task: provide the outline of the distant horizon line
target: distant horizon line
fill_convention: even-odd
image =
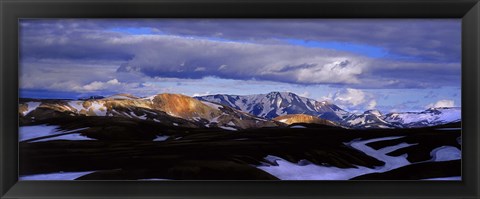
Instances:
[[[271,93],[285,93],[289,94],[291,93],[296,95],[300,97],[311,99],[316,101],[320,101],[311,98],[302,96],[294,92],[290,91],[270,91],[272,92],[265,93],[245,94],[238,94],[218,93],[209,94],[195,95],[196,94],[190,95],[182,93],[166,92],[143,96],[131,94],[129,93],[118,93],[110,95],[106,95],[94,94],[82,97],[64,98],[65,97],[59,98],[38,97],[21,97],[19,94],[19,99],[29,99],[27,98],[36,99],[76,99],[92,97],[105,97],[105,98],[117,95],[123,95],[121,94],[127,95],[131,95],[135,97],[144,98],[145,98],[162,94],[177,94],[192,97],[198,97],[216,95],[232,95],[239,96],[260,95],[267,95]],[[324,100],[322,101],[326,101],[328,100]]]

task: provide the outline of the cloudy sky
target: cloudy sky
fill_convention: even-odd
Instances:
[[[241,95],[265,93],[273,91],[286,91],[317,100],[328,100],[349,111],[364,111],[368,109],[378,109],[383,112],[400,111],[416,111],[439,106],[460,106],[461,84],[461,19],[157,19],[135,19],[127,20],[99,19],[55,19],[43,20],[20,20],[20,97],[37,98],[75,98],[93,95],[111,95],[117,93],[128,93],[138,96],[148,96],[160,93],[180,93],[191,96],[214,94],[232,94]]]

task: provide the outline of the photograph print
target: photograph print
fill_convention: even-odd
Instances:
[[[148,181],[157,180],[377,180],[399,181],[436,180],[461,181],[461,147],[461,19],[19,19],[19,102],[18,107],[19,181],[98,180]]]

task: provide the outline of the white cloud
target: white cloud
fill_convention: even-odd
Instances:
[[[141,90],[140,83],[135,82],[129,83],[125,82],[121,82],[117,79],[110,79],[112,80],[104,81],[96,81],[83,85],[76,83],[72,83],[68,90],[83,93],[93,92],[100,91],[104,91],[116,93],[125,92],[135,90]],[[144,87],[149,85],[141,85],[144,86]]]
[[[198,67],[196,68],[195,68],[194,72],[195,70],[195,72],[206,71],[206,68],[204,67]]]
[[[393,20],[358,20],[257,20],[248,22],[241,20],[203,20],[172,20],[121,22],[142,29],[152,29],[152,33],[169,33],[167,34],[135,34],[131,35],[110,30],[112,26],[116,27],[118,22],[110,21],[56,20],[36,22],[27,20],[22,20],[22,62],[26,59],[59,59],[68,59],[69,63],[56,63],[58,70],[86,59],[103,65],[105,61],[127,62],[135,67],[125,67],[126,71],[137,71],[149,76],[201,78],[211,76],[222,78],[243,80],[248,79],[304,84],[332,84],[358,88],[420,88],[457,85],[461,67],[457,60],[460,47],[459,20]],[[390,54],[409,57],[423,56],[444,61],[431,63],[406,59],[388,59],[371,57],[368,52],[363,53],[357,51],[326,49],[300,44],[285,38],[295,38],[309,42],[333,41],[348,44],[357,44],[352,47],[365,45]],[[82,85],[96,81],[104,81],[117,77],[113,76],[94,78],[72,72],[71,78],[86,78],[76,82]],[[48,88],[46,84],[42,84],[32,83],[22,83],[23,87]],[[255,31],[244,31],[250,27],[256,27]],[[424,34],[426,29],[446,31],[429,31],[429,34]],[[65,50],[65,46],[76,46],[72,49]],[[23,82],[32,80],[22,77]],[[417,27],[413,29],[404,28],[413,26]],[[370,30],[369,34],[365,34],[365,30]],[[96,71],[105,69],[98,67]],[[413,69],[416,74],[410,74]],[[33,66],[26,69],[31,71]],[[438,82],[440,78],[446,80]]]
[[[195,93],[194,92],[193,97],[203,96],[210,95],[210,91],[206,91],[208,92],[200,93]]]
[[[340,61],[343,58],[338,58],[331,61],[326,62],[318,60],[317,63],[325,63],[322,65],[318,65],[314,67],[304,68],[299,69],[290,71],[290,75],[296,78],[298,82],[311,83],[339,83],[354,84],[361,83],[358,76],[362,74],[363,70],[363,63],[362,62],[348,66],[342,67],[336,67],[341,63],[348,62],[348,60]]]
[[[218,70],[222,70],[226,68],[228,66],[224,64],[223,64],[219,66]]]
[[[328,93],[328,95],[326,96],[322,96],[322,97],[317,100],[319,101],[326,101],[331,103],[332,101],[333,103],[333,95],[332,93]]]
[[[308,98],[310,95],[311,94],[307,91],[303,91],[305,92],[299,94],[299,96]]]
[[[377,104],[376,100],[371,100],[368,104],[367,109],[372,110],[370,109],[375,109],[375,108]]]
[[[449,100],[443,99],[445,100],[440,100],[434,103],[431,103],[426,106],[426,108],[431,108],[448,107],[454,107],[454,102],[453,100]]]
[[[113,79],[106,82],[106,83],[110,85],[119,85],[120,83],[117,79]]]
[[[343,104],[349,104],[353,106],[357,106],[361,104],[366,102],[366,93],[358,89],[356,89],[348,88],[343,91],[340,91],[335,94],[333,100],[339,102]]]
[[[373,60],[369,58],[346,52],[326,49],[278,44],[252,43],[236,42],[232,41],[226,42],[214,41],[206,39],[164,35],[135,35],[116,38],[106,38],[106,44],[115,45],[131,52],[134,56],[128,63],[142,68],[150,76],[160,76],[166,72],[179,71],[178,62],[184,72],[205,72],[205,74],[233,79],[254,79],[304,84],[315,83],[333,83],[356,84],[361,83],[360,77]],[[185,74],[178,73],[179,78]]]
[[[99,90],[103,88],[104,88],[104,84],[106,83],[102,82],[96,81],[94,82],[93,82],[89,84],[85,85],[82,87],[84,90],[91,91]]]
[[[375,109],[377,102],[374,95],[370,93],[363,91],[359,89],[348,88],[346,89],[342,89],[333,94],[330,93],[329,95],[322,98],[323,100],[330,101],[338,105],[347,110],[352,111],[363,111],[373,109]]]
[[[113,79],[106,82],[95,81],[89,84],[82,86],[83,90],[88,91],[92,91],[101,90],[106,88],[110,86],[118,85],[122,84],[116,79]]]

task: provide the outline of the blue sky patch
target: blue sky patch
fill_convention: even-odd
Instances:
[[[309,41],[297,39],[286,39],[286,41],[290,44],[304,46],[304,47],[319,48],[331,49],[335,50],[351,52],[368,56],[369,57],[376,58],[380,58],[384,57],[388,55],[388,52],[384,49],[380,47],[373,46],[360,44],[356,44],[344,42],[340,42],[330,41],[326,42],[322,41],[323,42],[317,41]]]
[[[116,32],[133,35],[139,35],[152,34],[154,33],[152,29],[153,28],[143,27],[117,27],[109,29],[109,31]]]

